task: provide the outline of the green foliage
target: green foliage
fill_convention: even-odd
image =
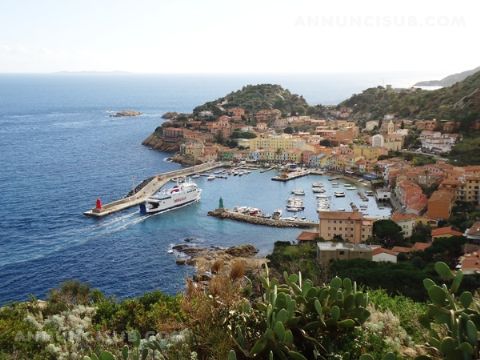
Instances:
[[[412,243],[419,242],[429,242],[431,238],[431,228],[428,224],[418,223],[413,230],[410,240]]]
[[[453,267],[457,264],[457,260],[463,253],[463,246],[466,242],[466,238],[462,236],[451,236],[453,237],[438,238],[434,239],[431,246],[424,251],[417,254],[419,256],[425,261],[430,263],[440,261],[446,262],[449,266]]]
[[[262,280],[264,291],[262,299],[256,306],[260,312],[263,322],[264,328],[252,346],[247,340],[244,334],[252,331],[237,328],[235,334],[239,350],[246,358],[265,357],[270,353],[281,359],[314,359],[331,354],[336,354],[342,351],[342,343],[352,335],[354,329],[364,323],[369,318],[368,303],[368,294],[358,290],[356,284],[349,279],[332,278],[330,284],[317,287],[309,280],[302,281],[302,273],[289,275],[285,271],[284,276],[285,284],[270,280],[267,268],[267,275]]]
[[[448,157],[450,163],[457,166],[474,165],[480,165],[480,137],[476,134],[471,134],[465,137],[453,147]]]
[[[256,138],[256,134],[252,132],[246,131],[235,130],[232,134],[231,137],[233,139],[243,138],[246,139],[251,139]]]
[[[422,269],[417,268],[409,262],[393,263],[388,263],[374,262],[361,259],[336,261],[330,266],[330,274],[342,277],[348,277],[362,285],[372,289],[384,289],[390,296],[399,295],[406,296],[417,301],[422,301],[426,300],[427,296],[422,288],[422,282],[425,277],[435,277],[433,270],[429,267]]]
[[[422,327],[418,319],[418,315],[424,313],[428,307],[423,303],[414,301],[410,298],[400,295],[391,296],[384,290],[381,289],[377,290],[369,290],[369,298],[372,305],[377,309],[383,311],[390,311],[399,318],[401,325],[412,338],[418,343],[424,343],[426,338],[426,332]]]
[[[403,241],[402,228],[397,224],[391,220],[379,220],[374,222],[373,227],[373,238],[374,242],[383,246],[388,247],[392,247],[398,245],[402,245]]]
[[[320,283],[320,273],[318,265],[316,261],[316,248],[315,243],[312,244],[308,243],[306,244],[292,245],[288,242],[283,242],[279,241],[274,244],[274,248],[272,253],[266,257],[270,260],[272,275],[281,280],[283,277],[283,272],[286,271],[289,273],[297,273],[301,270],[305,277],[311,279],[316,284]]]
[[[220,115],[222,112],[217,105],[222,103],[227,112],[229,108],[238,107],[244,108],[249,114],[253,114],[258,111],[264,109],[277,109],[281,111],[283,115],[292,114],[304,114],[309,107],[307,103],[303,97],[292,93],[288,90],[283,88],[279,85],[269,84],[261,84],[257,85],[248,85],[239,90],[230,93],[223,97],[213,101],[209,102],[197,107],[193,110],[194,114],[207,110],[214,112],[215,115]]]
[[[97,310],[94,318],[94,322],[98,328],[108,328],[113,330],[119,332],[135,329],[143,333],[154,331],[170,330],[177,330],[183,319],[184,315],[181,309],[181,296],[169,296],[164,294],[159,291],[147,293],[140,297],[132,299],[128,299],[118,302],[111,298],[103,298],[96,303]]]
[[[48,304],[47,313],[54,313],[65,310],[73,306],[78,305],[88,305],[91,301],[90,293],[91,289],[89,285],[85,283],[82,283],[76,280],[70,280],[61,284],[59,289],[55,289],[51,290],[48,296]]]
[[[476,210],[475,204],[469,203],[458,203],[452,208],[452,213],[448,221],[449,224],[463,231],[472,226],[475,221],[480,218],[480,211]]]
[[[440,354],[443,358],[448,360],[452,359],[477,359],[480,355],[479,339],[480,319],[480,305],[478,301],[473,298],[472,293],[465,291],[461,293],[457,296],[463,277],[462,271],[452,272],[446,263],[438,262],[434,265],[436,271],[443,281],[448,281],[452,284],[448,287],[444,284],[440,286],[430,279],[425,279],[424,286],[428,293],[430,302],[426,313],[422,320],[422,324],[430,331],[429,344],[434,355]]]

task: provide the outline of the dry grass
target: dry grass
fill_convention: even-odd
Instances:
[[[230,279],[234,281],[235,281],[244,277],[245,273],[246,266],[245,261],[240,260],[236,260],[232,263],[230,271]]]
[[[211,273],[214,274],[218,274],[224,266],[224,264],[223,260],[219,259],[212,264],[211,269]]]

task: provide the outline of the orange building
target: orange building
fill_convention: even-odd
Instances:
[[[447,226],[449,227],[445,227],[434,229],[433,228],[431,235],[432,235],[432,239],[446,237],[458,236],[462,236],[464,234],[459,231],[454,230],[451,226]]]
[[[455,199],[455,192],[445,189],[441,189],[434,192],[428,200],[426,216],[432,219],[439,220],[445,220],[449,218],[451,214],[452,209]]]
[[[319,211],[319,236],[326,240],[331,240],[337,236],[341,237],[345,242],[358,243],[366,241],[372,234],[373,221],[364,219],[362,213],[358,212],[325,211],[324,211]]]

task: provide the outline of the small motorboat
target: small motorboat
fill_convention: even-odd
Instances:
[[[336,191],[335,193],[334,191],[334,196],[337,197],[345,197],[345,192],[341,191]]]
[[[293,189],[291,193],[298,196],[304,196],[305,194],[304,190],[302,189]]]
[[[208,181],[212,181],[216,179],[216,176],[214,175],[209,175],[207,178]]]

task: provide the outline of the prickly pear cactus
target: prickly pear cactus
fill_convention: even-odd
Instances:
[[[368,295],[357,289],[356,284],[349,279],[334,278],[330,283],[320,287],[316,286],[309,280],[303,281],[301,273],[289,275],[284,273],[285,284],[279,284],[270,280],[268,274],[261,280],[264,288],[263,301],[259,306],[263,314],[265,330],[250,349],[244,348],[245,340],[242,329],[236,329],[236,342],[241,348],[240,350],[246,358],[265,358],[269,357],[283,359],[314,359],[327,352],[324,344],[319,339],[333,339],[339,334],[351,331],[367,320],[370,314],[366,308],[368,303]]]
[[[448,266],[442,262],[435,263],[435,269],[442,279],[451,283],[449,288],[446,284],[440,286],[430,279],[425,279],[424,284],[429,296],[431,302],[428,306],[428,311],[422,319],[422,324],[430,330],[430,341],[429,345],[435,356],[439,355],[446,359],[462,359],[467,360],[480,358],[479,349],[480,306],[471,293],[467,291],[457,294],[463,278],[462,271],[452,272]],[[448,336],[442,336],[445,332]]]

